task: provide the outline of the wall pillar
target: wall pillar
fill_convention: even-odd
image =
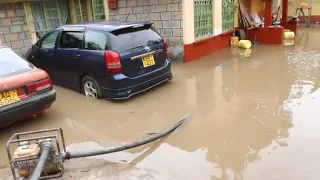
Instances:
[[[216,35],[221,34],[222,32],[222,0],[213,0],[213,17],[214,23],[213,21],[214,30],[213,34]]]
[[[195,41],[194,28],[194,4],[193,0],[182,0],[182,4],[183,28],[183,38],[184,44],[191,44]]]
[[[266,27],[271,26],[272,24],[272,12],[273,0],[265,0],[265,24],[264,22],[265,26]]]
[[[105,15],[105,19],[108,20],[110,19],[109,11],[109,7],[108,0],[104,0],[104,7]]]
[[[282,3],[283,11],[282,9],[282,14],[281,25],[286,29],[288,29],[294,32],[295,33],[296,33],[297,27],[297,22],[288,22],[288,13],[289,5],[288,0],[283,0]]]
[[[35,44],[37,41],[36,29],[34,24],[34,20],[32,19],[34,19],[32,13],[27,13],[29,14],[25,16],[28,16],[25,18],[28,18],[29,28],[31,39],[32,44]],[[26,12],[32,12],[32,10],[31,5],[29,1],[28,1],[24,3]]]
[[[91,0],[86,0],[85,4],[86,2],[86,10],[88,18],[88,21],[92,21],[93,20],[92,11],[92,7]]]
[[[289,5],[288,0],[282,0],[282,8],[283,6],[282,15],[282,20],[283,22],[287,22],[288,18],[288,7]]]
[[[240,26],[239,23],[239,0],[234,0],[234,3],[237,8],[235,8],[234,13],[234,27],[236,28]]]

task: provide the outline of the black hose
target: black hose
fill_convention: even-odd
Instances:
[[[47,142],[45,142],[42,147],[42,150],[41,155],[38,162],[36,167],[32,175],[31,180],[39,180],[41,175],[46,162],[52,149],[51,143]]]
[[[93,150],[89,151],[77,152],[67,152],[65,155],[64,159],[80,158],[85,157],[100,155],[112,153],[129,149],[133,148],[152,142],[157,140],[173,132],[174,131],[186,121],[190,115],[191,114],[187,114],[178,122],[175,125],[164,131],[156,134],[148,138],[137,141],[123,145],[116,146],[107,148],[108,149]]]

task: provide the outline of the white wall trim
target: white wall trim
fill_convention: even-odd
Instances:
[[[104,7],[105,15],[105,19],[108,20],[110,19],[109,8],[108,0],[104,0]]]
[[[194,0],[182,0],[182,4],[183,22],[183,38],[184,44],[191,44],[195,42],[194,31]]]

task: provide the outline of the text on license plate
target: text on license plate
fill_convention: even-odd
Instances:
[[[16,90],[11,90],[13,91],[3,92],[1,93],[0,91],[0,107],[3,106],[16,102],[20,101],[20,99],[18,95]]]
[[[144,57],[143,56],[142,61],[144,68],[151,66],[155,64],[154,56],[152,55],[148,55]]]

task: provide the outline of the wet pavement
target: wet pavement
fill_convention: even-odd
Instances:
[[[295,44],[291,46],[258,45],[249,50],[238,51],[227,48],[206,57],[201,60],[187,64],[173,64],[174,80],[124,102],[90,99],[68,89],[57,87],[58,98],[50,110],[38,117],[17,123],[10,127],[0,131],[0,170],[0,178],[8,179],[8,165],[5,150],[5,143],[13,133],[57,127],[63,128],[68,149],[73,151],[108,147],[144,138],[151,132],[161,131],[172,125],[187,112],[193,112],[193,118],[176,133],[158,142],[128,151],[85,159],[71,160],[66,164],[68,171],[63,179],[175,179],[192,180],[196,179],[247,180],[266,180],[275,179],[284,180],[288,179],[293,180],[303,179],[314,180],[319,179],[320,174],[319,167],[320,157],[317,153],[320,149],[320,109],[320,28],[312,28],[308,30],[300,29]],[[241,55],[231,55],[236,53]]]

